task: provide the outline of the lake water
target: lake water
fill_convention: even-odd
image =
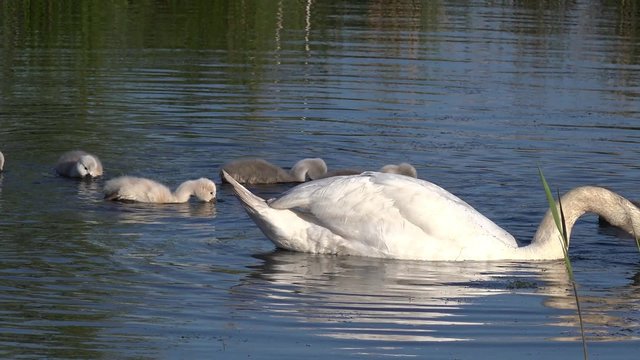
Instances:
[[[540,165],[552,187],[562,192],[581,184],[605,185],[631,199],[640,199],[640,6],[637,1],[324,1],[283,0],[277,1],[154,1],[144,2],[4,1],[0,3],[0,149],[6,156],[5,172],[0,173],[0,358],[227,359],[337,358],[552,359],[582,358],[582,348],[575,303],[563,262],[484,262],[438,263],[311,255],[276,250],[245,214],[228,186],[219,186],[219,200],[216,204],[144,205],[112,203],[101,199],[104,180],[124,174],[153,178],[174,187],[185,179],[207,176],[219,183],[218,169],[224,162],[244,156],[259,156],[286,168],[304,157],[323,157],[331,168],[376,169],[387,163],[411,162],[425,178],[455,193],[526,243],[531,238],[547,206],[537,172]],[[640,342],[640,257],[632,239],[600,228],[594,216],[582,219],[573,232],[571,250],[591,358],[628,359],[636,355]],[[55,176],[53,166],[61,152],[79,148],[98,154],[105,166],[105,177],[94,181],[76,181]],[[287,185],[253,187],[257,193],[269,197],[287,189]]]

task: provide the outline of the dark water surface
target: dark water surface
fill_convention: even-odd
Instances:
[[[174,187],[185,179],[207,176],[219,183],[218,169],[225,161],[252,154],[286,167],[303,157],[323,157],[331,168],[376,169],[385,164],[406,161],[416,165],[419,175],[457,194],[526,243],[531,238],[547,205],[536,171],[540,165],[552,186],[563,192],[576,185],[593,184],[607,186],[632,199],[640,199],[640,4],[636,1],[301,1],[150,1],[144,2],[0,1],[0,150],[6,154],[6,171],[0,174],[0,358],[360,358],[406,357],[455,359],[500,358],[562,359],[583,357],[575,305],[563,262],[436,263],[309,255],[277,251],[247,217],[227,186],[220,186],[216,204],[144,205],[103,202],[101,190],[104,180],[123,174],[151,177]],[[640,344],[640,256],[632,239],[598,227],[596,217],[586,217],[573,232],[571,251],[592,359],[627,359],[635,357]],[[77,147],[98,154],[106,167],[104,179],[79,182],[55,176],[52,167],[60,153]],[[271,197],[288,186],[254,187],[259,194]]]

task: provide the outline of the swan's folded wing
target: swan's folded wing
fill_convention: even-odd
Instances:
[[[297,213],[307,221],[312,222],[351,242],[359,242],[362,246],[383,251],[387,248],[386,240],[391,228],[398,226],[404,222],[392,199],[384,195],[381,187],[372,181],[371,172],[356,176],[333,177],[303,184],[292,189],[281,197],[270,201],[269,206],[278,209],[288,209]]]
[[[394,254],[403,253],[402,257],[411,257],[407,252],[448,252],[442,257],[451,257],[450,253],[455,253],[471,246],[480,246],[488,240],[499,239],[505,246],[512,247],[517,246],[515,239],[505,231],[460,199],[434,184],[425,181],[404,176],[368,172],[361,175],[326,179],[296,187],[279,198],[270,202],[270,206],[304,213],[310,220],[348,240],[358,241],[367,246]]]
[[[458,242],[461,246],[468,246],[475,242],[499,241],[508,247],[518,247],[517,241],[507,232],[467,203],[439,186],[429,182],[417,179],[380,175],[375,178],[375,182],[382,188],[385,195],[393,200],[396,207],[403,218],[415,225],[434,238],[439,239],[447,239],[451,242]]]
[[[362,180],[352,177],[339,176],[335,177],[325,178],[301,184],[283,193],[280,197],[268,200],[269,206],[276,209],[296,209],[304,211],[309,211],[312,206],[320,203],[324,204],[327,201],[334,201],[343,193],[348,193],[353,186],[357,186]]]

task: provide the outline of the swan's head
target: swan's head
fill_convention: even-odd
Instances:
[[[407,176],[417,178],[417,172],[415,168],[411,164],[405,163],[401,163],[397,165],[390,164],[392,165],[387,165],[381,168],[379,172],[398,174]]]
[[[320,178],[327,173],[327,166],[323,159],[319,158],[307,158],[299,161],[293,166],[290,172],[295,179],[300,182],[306,181],[307,177],[313,180]]]
[[[2,152],[0,152],[0,171],[3,171],[4,162],[5,162],[4,156]]]
[[[77,161],[75,169],[80,177],[96,177],[102,175],[102,166],[100,162],[94,156],[90,155],[84,155]]]
[[[214,182],[206,178],[201,178],[195,181],[194,193],[196,197],[202,201],[206,202],[210,202],[216,198],[216,186]]]

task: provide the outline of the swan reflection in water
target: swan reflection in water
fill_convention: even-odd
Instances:
[[[640,307],[640,272],[636,272],[630,275],[625,273],[624,269],[612,266],[605,266],[597,269],[590,269],[588,273],[579,274],[583,278],[593,278],[596,285],[585,286],[584,281],[578,280],[578,290],[583,320],[586,327],[585,331],[589,341],[635,341],[640,340],[640,317],[638,311]],[[579,322],[575,301],[572,296],[572,291],[564,296],[560,293],[544,298],[543,305],[549,308],[567,310],[567,312],[559,315],[551,325],[579,328]],[[568,333],[564,332],[550,338],[556,341],[582,341],[579,332]]]
[[[296,328],[301,327],[323,337],[368,341],[415,342],[494,341],[507,336],[528,341],[545,341],[554,337],[558,340],[574,340],[579,338],[578,320],[571,286],[562,261],[534,262],[433,262],[407,261],[358,257],[317,255],[276,250],[275,252],[254,256],[264,261],[230,291],[244,301],[235,301],[243,310],[265,312],[274,317],[292,319]],[[616,302],[626,302],[627,307],[638,302],[627,298],[620,298],[620,294],[639,291],[638,284],[634,283],[627,289],[614,289],[608,294],[583,298],[583,314],[587,320],[587,331],[615,324],[630,326],[627,318],[634,315],[615,313]],[[624,341],[639,333],[638,324],[634,323],[629,334],[615,335]],[[559,330],[557,325],[570,328]]]
[[[166,222],[178,218],[199,218],[206,219],[215,218],[217,214],[216,204],[208,202],[165,204],[133,203],[127,203],[109,202],[108,207],[116,213],[115,219],[120,223],[139,224],[157,224]]]

